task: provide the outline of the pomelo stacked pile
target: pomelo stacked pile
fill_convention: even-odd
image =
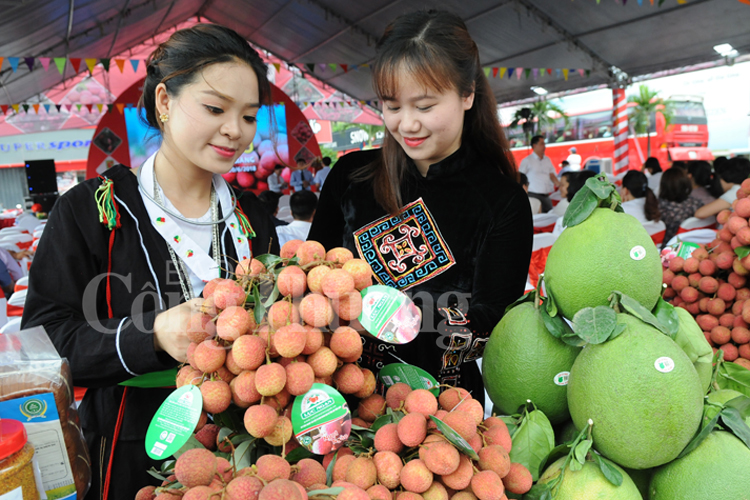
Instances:
[[[531,296],[512,306],[493,332],[485,352],[484,377],[488,392],[501,411],[512,413],[527,399],[540,409],[550,412],[550,421],[564,421],[568,411],[577,430],[591,428],[585,443],[581,434],[565,453],[569,456],[550,465],[528,496],[535,499],[613,498],[626,500],[643,498],[623,467],[636,471],[635,477],[650,479],[652,471],[680,467],[678,457],[699,431],[703,414],[703,400],[711,379],[711,350],[692,316],[679,313],[659,298],[662,290],[662,270],[659,252],[638,220],[622,212],[615,188],[602,176],[589,179],[570,204],[563,223],[567,226],[550,251],[544,276],[547,294],[544,300]],[[704,464],[702,469],[676,475],[658,472],[653,487],[661,492],[651,500],[684,500],[673,483],[706,480],[717,465]],[[750,491],[750,478],[736,476],[723,495],[699,498],[729,500],[736,491]],[[733,457],[750,457],[747,447]],[[620,487],[611,484],[618,474],[623,479]],[[560,385],[567,383],[564,402]],[[548,359],[555,369],[545,372]],[[641,485],[641,491],[648,495],[646,485]]]
[[[290,441],[293,430],[289,413],[294,396],[305,394],[315,382],[334,386],[342,393],[365,398],[374,392],[376,384],[375,374],[355,364],[362,354],[362,343],[358,331],[348,325],[357,320],[363,306],[360,291],[372,283],[370,266],[365,262],[354,258],[348,249],[336,248],[326,253],[320,242],[292,240],[283,246],[280,257],[265,259],[271,269],[256,259],[238,264],[237,279],[214,279],[206,285],[202,310],[191,318],[188,333],[192,341],[187,352],[187,364],[178,371],[176,385],[194,384],[200,387],[205,413],[217,414],[225,411],[232,403],[246,410],[244,419],[246,431],[254,437],[264,439],[273,446],[280,446]],[[270,296],[264,300],[259,296],[264,288]],[[252,309],[246,301],[255,295]]]
[[[722,351],[725,360],[734,362],[750,370],[750,290],[747,280],[750,270],[750,197],[750,179],[744,181],[733,204],[733,211],[726,210],[717,215],[717,220],[723,227],[714,241],[693,251],[689,258],[671,257],[669,249],[663,250],[665,268],[663,272],[663,281],[666,286],[663,297],[677,307],[682,307],[694,315],[711,346]]]

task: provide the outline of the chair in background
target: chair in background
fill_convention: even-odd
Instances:
[[[549,213],[544,213],[542,214],[536,214],[533,216],[534,234],[545,233],[551,233],[553,230],[556,222],[559,217],[555,214]]]
[[[662,220],[657,222],[650,222],[643,224],[643,226],[651,237],[655,245],[660,246],[663,242],[665,234],[666,229],[666,225]]]
[[[700,229],[716,229],[717,225],[716,216],[711,216],[703,219],[701,219],[694,217],[690,217],[686,219],[681,223],[679,228],[676,234],[681,234],[692,231]]]

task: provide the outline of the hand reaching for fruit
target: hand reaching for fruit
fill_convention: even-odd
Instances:
[[[154,324],[154,348],[158,351],[164,351],[176,360],[180,362],[185,362],[187,358],[187,349],[191,342],[188,336],[188,325],[193,314],[199,311],[204,299],[196,298],[169,309],[157,315]]]

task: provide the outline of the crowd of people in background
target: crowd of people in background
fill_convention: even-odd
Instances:
[[[736,158],[717,157],[712,164],[704,160],[688,161],[674,161],[669,168],[664,169],[657,158],[650,157],[645,161],[641,170],[630,170],[620,180],[619,193],[621,197],[623,210],[636,218],[643,224],[663,222],[665,226],[663,246],[676,235],[681,224],[690,217],[705,219],[716,215],[723,210],[730,209],[742,182],[750,176],[750,159],[741,156]],[[560,217],[553,232],[558,234],[563,230],[562,219],[573,197],[589,178],[595,176],[596,172],[572,165],[570,161],[571,157],[561,163],[559,171],[556,175],[550,159],[544,155],[545,146],[543,136],[535,136],[531,139],[532,153],[519,164],[520,183],[528,193],[532,214],[550,213]],[[559,201],[553,206],[550,195],[554,193],[556,187],[559,192]],[[571,156],[576,155],[575,149],[571,147]]]

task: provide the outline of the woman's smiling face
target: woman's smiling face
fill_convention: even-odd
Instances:
[[[385,126],[425,176],[430,164],[437,163],[457,151],[461,145],[465,111],[472,108],[474,93],[462,98],[454,88],[441,92],[424,86],[416,81],[410,73],[402,69],[398,75],[395,96],[384,96],[383,114]]]

